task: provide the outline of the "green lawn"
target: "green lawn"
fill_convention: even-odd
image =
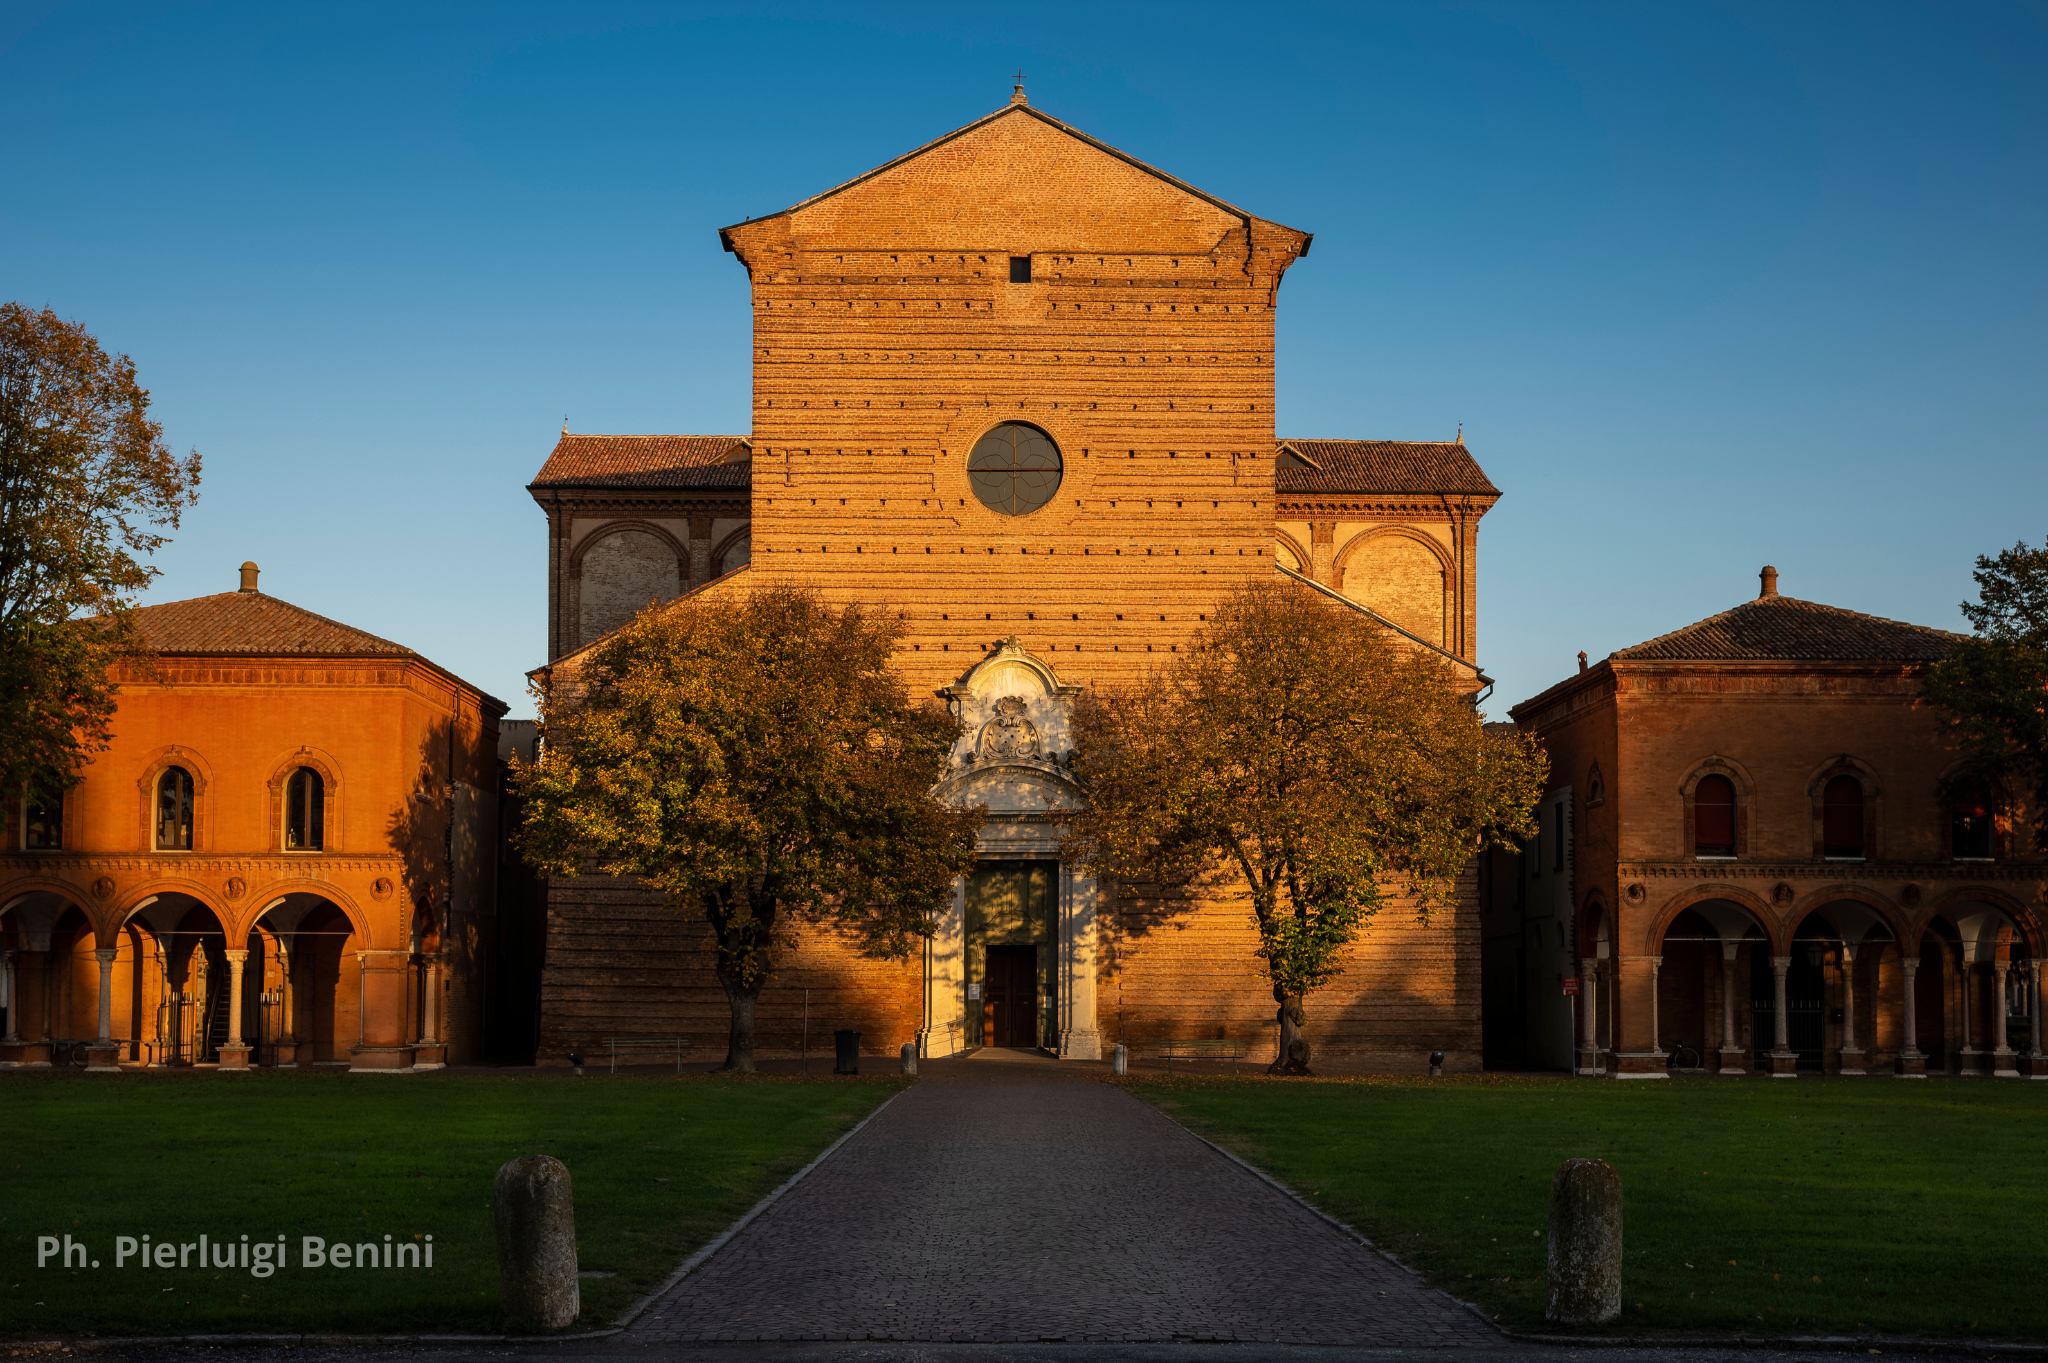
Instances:
[[[1704,1078],[1638,1083],[1480,1077],[1432,1080],[1128,1079],[1130,1091],[1262,1168],[1513,1328],[1542,1329],[1549,1179],[1567,1157],[1605,1158],[1621,1171],[1625,1192],[1624,1318],[1613,1331],[1710,1330],[1786,1333],[1869,1333],[2041,1338],[2048,1328],[2048,1089],[2026,1082],[1803,1077],[1793,1082]]]
[[[491,1189],[495,1169],[512,1156],[546,1153],[564,1160],[573,1177],[581,1268],[618,1274],[582,1282],[583,1325],[600,1325],[902,1085],[892,1079],[403,1076],[320,1073],[124,1075],[18,1072],[0,1078],[0,1337],[236,1331],[473,1331],[499,1328]],[[287,1239],[289,1267],[261,1279],[248,1270],[114,1268],[117,1235],[193,1244],[203,1232],[215,1243]],[[302,1237],[380,1245],[388,1233],[396,1244],[434,1236],[434,1269],[302,1268]],[[100,1268],[37,1267],[39,1237],[69,1235],[88,1246]]]

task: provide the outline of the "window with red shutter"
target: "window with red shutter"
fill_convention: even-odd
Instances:
[[[1731,781],[1726,776],[1710,775],[1701,779],[1694,791],[1694,855],[1730,857],[1735,856],[1735,792]]]
[[[1860,782],[1852,776],[1840,775],[1829,780],[1824,788],[1822,828],[1823,856],[1830,858],[1861,859],[1865,854],[1865,833],[1864,793]]]

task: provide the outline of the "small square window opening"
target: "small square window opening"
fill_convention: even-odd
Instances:
[[[1011,283],[1031,283],[1031,257],[1027,256],[1019,257],[1012,256],[1009,260],[1009,279]]]

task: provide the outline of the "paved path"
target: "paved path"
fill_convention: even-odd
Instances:
[[[1471,1313],[1340,1233],[1121,1091],[1093,1080],[1095,1069],[982,1051],[968,1058],[926,1063],[923,1079],[637,1321],[620,1344],[757,1340],[1220,1342],[1363,1344],[1384,1348],[1498,1348],[1505,1342]]]

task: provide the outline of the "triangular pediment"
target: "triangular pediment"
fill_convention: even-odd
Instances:
[[[1027,105],[1013,104],[784,211],[722,229],[722,239],[744,257],[753,241],[816,249],[1113,253],[1144,240],[1148,250],[1208,254],[1234,229],[1250,230],[1253,216]]]

